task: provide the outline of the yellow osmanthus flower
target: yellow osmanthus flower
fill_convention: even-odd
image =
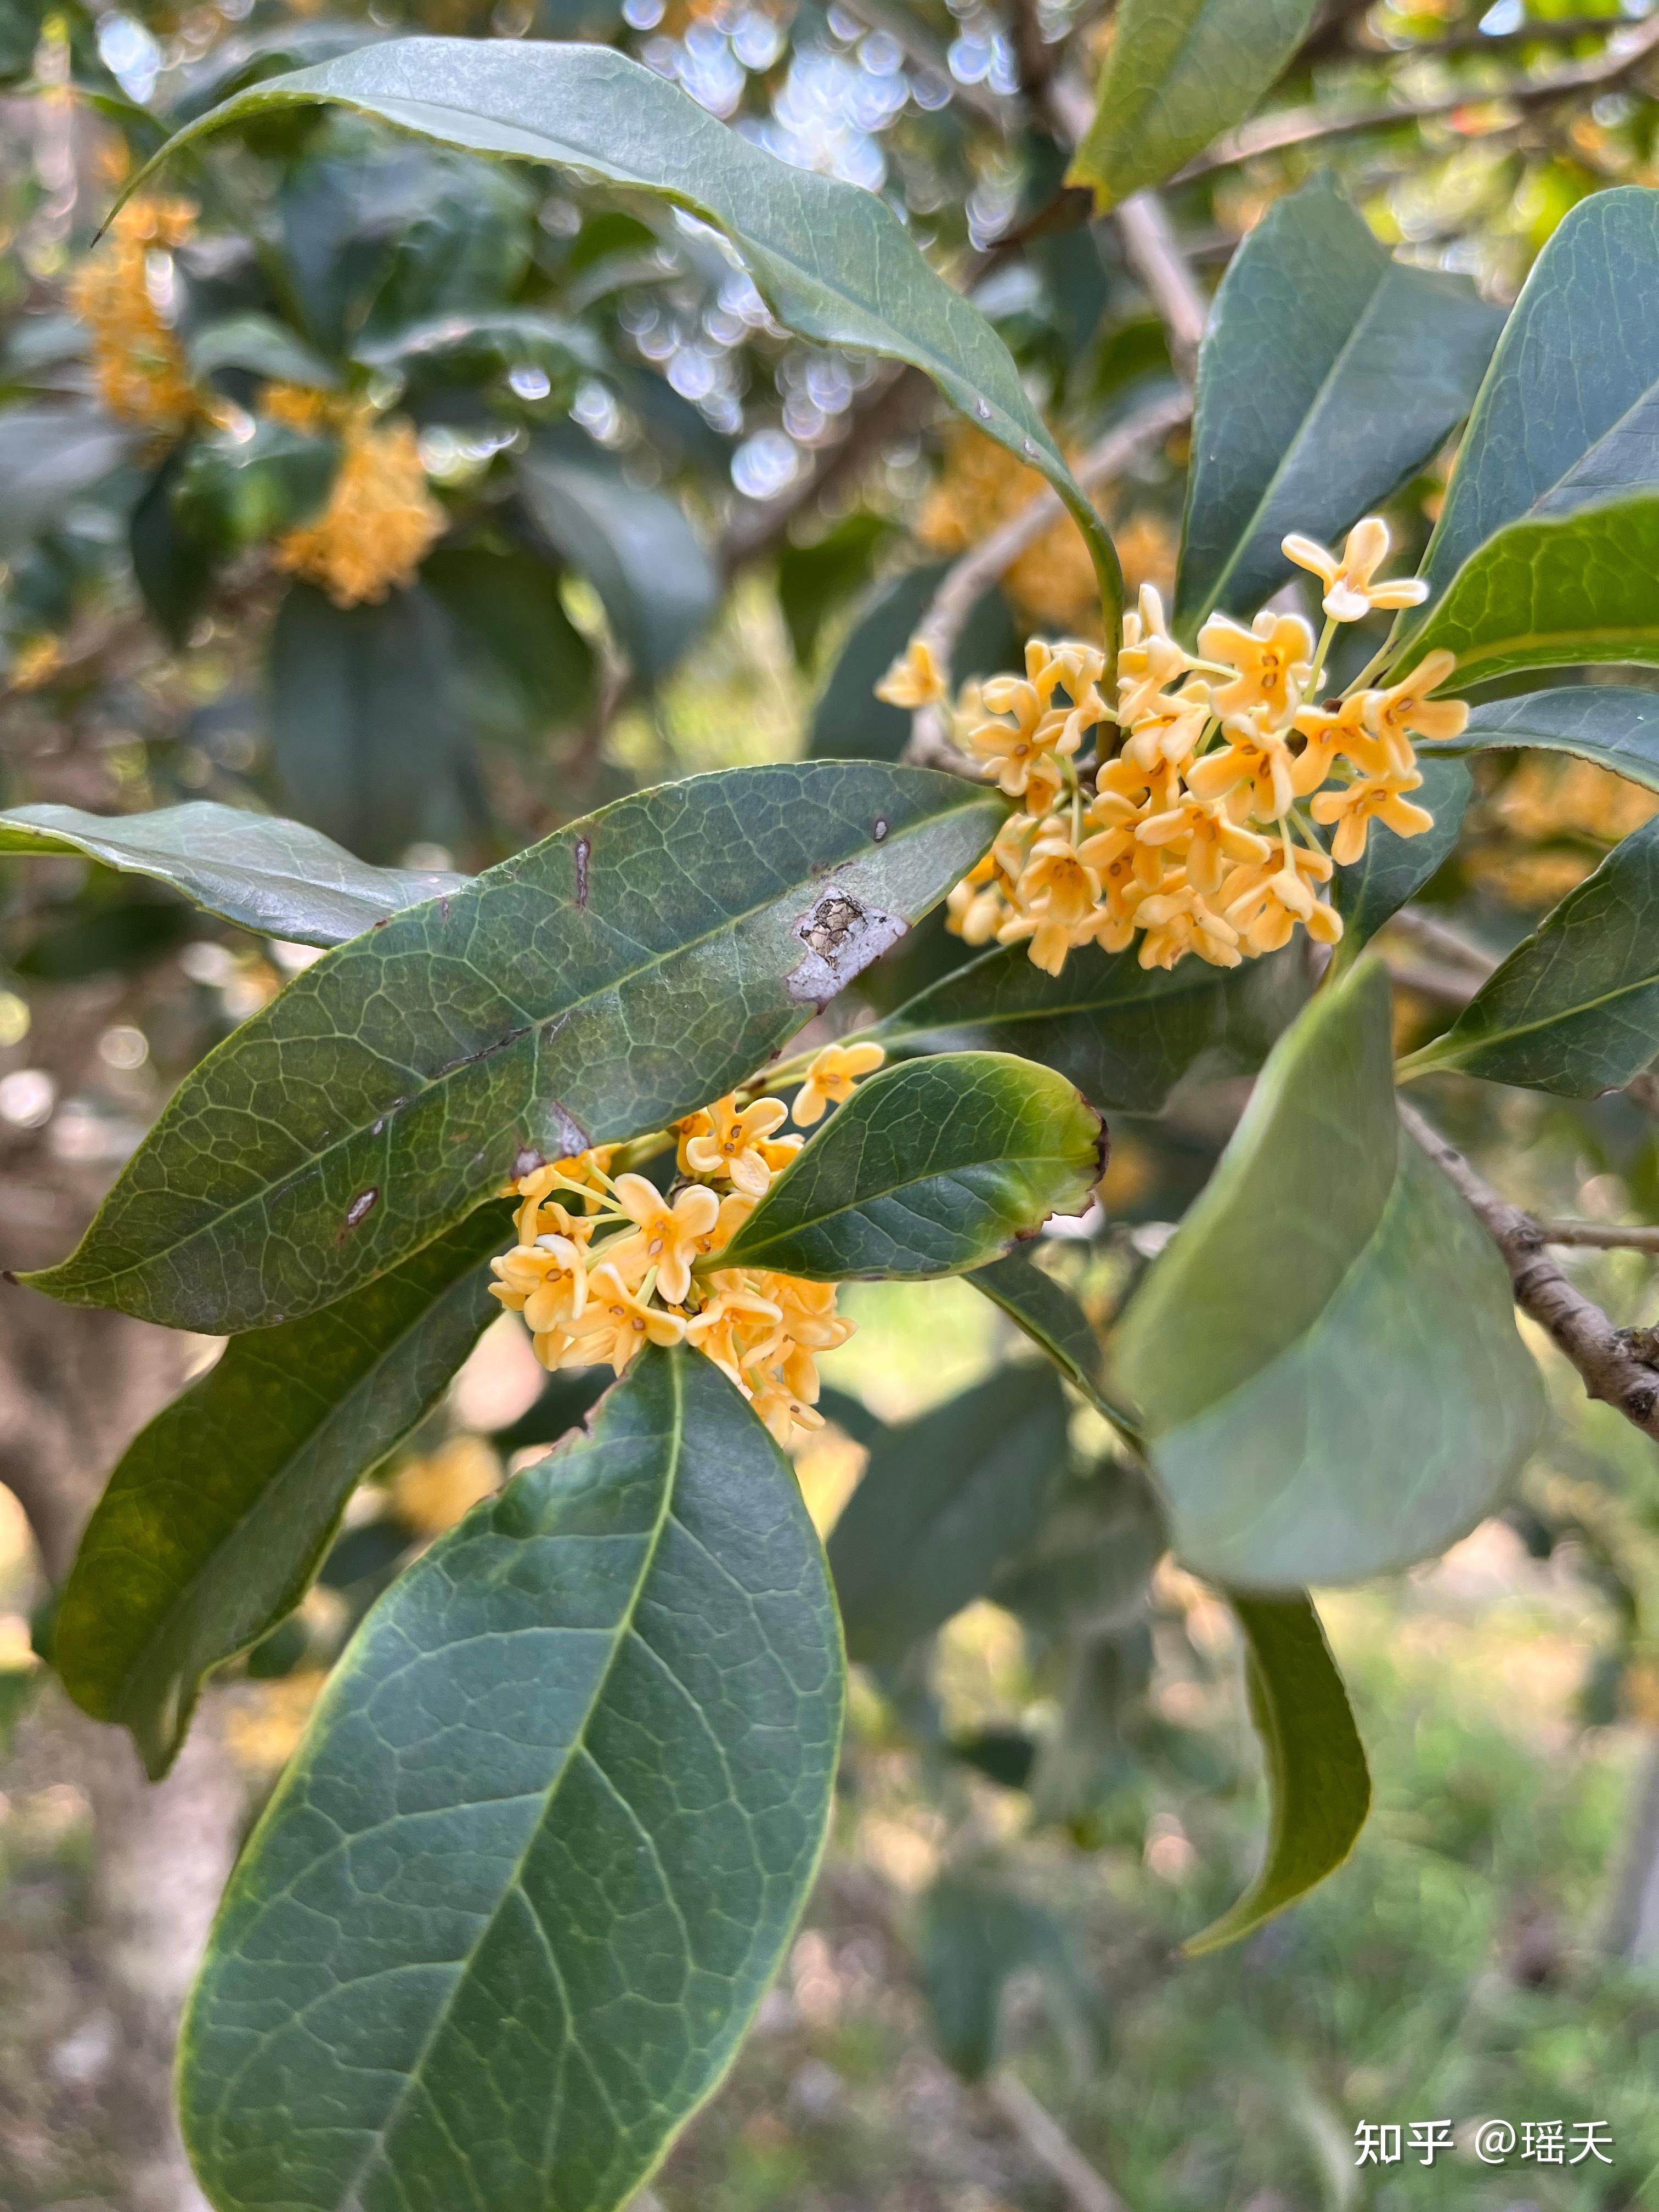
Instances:
[[[194,204],[181,198],[142,196],[127,202],[112,219],[107,236],[78,267],[69,286],[70,305],[92,332],[94,365],[100,398],[107,410],[122,421],[174,432],[213,408],[214,401],[194,383],[179,337],[160,305],[169,254],[192,236],[197,212]]]
[[[775,1170],[762,1146],[788,1118],[788,1107],[781,1100],[763,1097],[740,1109],[735,1094],[730,1094],[693,1119],[702,1126],[691,1130],[681,1124],[681,1158],[687,1170],[698,1176],[726,1179],[735,1188],[754,1198],[764,1194]]]
[[[1070,952],[1091,943],[1115,953],[1139,939],[1143,966],[1169,968],[1190,953],[1224,969],[1280,948],[1299,927],[1324,945],[1339,940],[1343,923],[1325,894],[1334,868],[1362,858],[1372,822],[1404,838],[1429,830],[1432,816],[1409,796],[1422,787],[1413,739],[1455,739],[1468,722],[1466,702],[1434,696],[1455,666],[1451,653],[1431,653],[1401,682],[1383,690],[1356,684],[1340,700],[1316,697],[1334,629],[1379,609],[1418,604],[1425,594],[1413,580],[1376,579],[1389,547],[1386,525],[1373,516],[1355,526],[1340,555],[1296,535],[1285,550],[1325,583],[1326,630],[1319,641],[1300,616],[1262,610],[1248,627],[1219,612],[1205,622],[1193,653],[1171,635],[1158,591],[1146,585],[1126,615],[1107,707],[1103,656],[1085,644],[1030,643],[1024,677],[998,677],[965,690],[954,711],[957,743],[984,763],[988,777],[1019,803],[987,855],[947,896],[947,927],[972,945],[1026,943],[1033,963],[1058,976]],[[1317,830],[1334,832],[1328,852]]]
[[[930,643],[920,635],[910,641],[905,651],[875,688],[875,696],[883,702],[909,710],[943,701],[948,694],[946,674],[940,669]]]
[[[285,532],[275,544],[276,565],[321,587],[340,608],[383,601],[392,587],[412,585],[422,561],[447,526],[446,512],[428,491],[414,426],[405,419],[378,423],[368,409],[355,406],[337,423],[342,457],[326,504],[315,520]],[[296,387],[276,387],[281,395],[273,411],[271,392],[266,392],[266,410],[295,427],[325,428],[329,413],[325,395],[306,394],[304,404],[291,398]]]
[[[5,679],[9,689],[19,693],[40,689],[52,679],[64,665],[61,641],[51,632],[42,632],[27,638],[17,649]]]
[[[842,1103],[851,1095],[858,1079],[878,1070],[886,1058],[884,1048],[872,1042],[860,1042],[846,1046],[830,1045],[815,1055],[793,1105],[792,1117],[803,1128],[817,1123],[830,1105]]]

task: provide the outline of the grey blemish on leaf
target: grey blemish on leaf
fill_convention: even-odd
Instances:
[[[591,838],[584,836],[576,840],[574,849],[575,904],[579,909],[585,909],[587,904],[589,884],[589,862],[592,848]]]
[[[350,1230],[360,1224],[379,1201],[380,1193],[377,1187],[369,1187],[353,1199],[346,1212],[345,1227]]]
[[[587,1149],[591,1142],[590,1134],[557,1099],[546,1101],[543,1110],[544,1124],[544,1146],[550,1143],[553,1148],[547,1158],[564,1158],[576,1155]]]
[[[872,831],[873,841],[878,843],[884,842],[889,833],[889,823],[884,817],[878,817],[874,823]]]
[[[902,939],[909,927],[902,918],[862,904],[841,890],[827,889],[796,925],[794,933],[807,949],[804,958],[786,979],[789,995],[797,1003],[823,1006],[876,958]]]
[[[514,1180],[520,1179],[534,1172],[546,1164],[543,1153],[532,1146],[526,1145],[516,1153],[510,1172]]]

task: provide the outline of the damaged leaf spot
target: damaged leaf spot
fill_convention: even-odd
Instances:
[[[574,848],[575,904],[579,909],[585,909],[587,904],[589,887],[589,863],[592,848],[592,840],[585,836],[576,839]]]
[[[805,956],[787,979],[790,998],[799,1003],[822,1006],[907,933],[909,925],[901,917],[861,904],[844,891],[827,889],[798,924],[794,933],[806,948]]]
[[[351,1230],[360,1224],[379,1201],[380,1194],[378,1188],[371,1187],[358,1194],[350,1203],[345,1217],[345,1227]]]

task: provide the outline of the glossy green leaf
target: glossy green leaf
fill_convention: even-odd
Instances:
[[[446,898],[404,913],[308,968],[188,1075],[112,1190],[76,1254],[32,1280],[70,1303],[107,1304],[172,1325],[234,1332],[315,1310],[392,1267],[536,1161],[660,1127],[737,1085],[972,866],[1004,817],[995,796],[933,771],[824,762],[723,771],[629,797],[571,824]]]
[[[181,893],[192,903],[240,927],[283,940],[325,947],[340,944],[407,907],[457,891],[468,879],[448,872],[372,867],[303,824],[205,800],[132,815],[104,817],[52,802],[23,806],[0,814],[0,855],[79,854],[116,870],[150,878]]]
[[[1018,1250],[973,1272],[971,1283],[1005,1312],[1047,1355],[1098,1413],[1139,1447],[1137,1417],[1112,1396],[1105,1382],[1103,1346],[1088,1316],[1071,1291],[1022,1252]]]
[[[1446,758],[1425,746],[1419,758],[1423,786],[1411,796],[1434,816],[1433,828],[1409,839],[1402,838],[1375,819],[1369,827],[1365,852],[1354,865],[1336,869],[1331,883],[1331,901],[1345,924],[1337,957],[1346,964],[1380,928],[1429,882],[1456,847],[1472,789],[1470,774],[1461,760]]]
[[[1236,253],[1218,290],[1200,350],[1183,541],[1176,595],[1176,620],[1188,635],[1218,607],[1245,620],[1296,572],[1279,549],[1291,530],[1331,544],[1418,468],[1468,410],[1504,319],[1464,280],[1395,262],[1328,173],[1275,204]]]
[[[1006,1368],[915,1420],[890,1428],[871,1449],[865,1473],[830,1534],[829,1555],[850,1656],[863,1662],[891,1662],[988,1589],[999,1566],[1030,1544],[1066,1462],[1066,1407],[1059,1383],[1049,1367],[1034,1363]]]
[[[965,1053],[901,1064],[865,1081],[808,1143],[709,1266],[760,1267],[817,1279],[934,1277],[981,1267],[1036,1231],[1051,1214],[1083,1212],[1103,1167],[1105,1138],[1103,1122],[1070,1084],[1051,1072],[1006,1054]]]
[[[660,492],[629,485],[615,464],[598,453],[585,459],[542,440],[517,464],[517,480],[526,508],[556,552],[592,582],[638,676],[647,684],[665,675],[706,627],[718,606],[721,589],[714,568],[677,502]]]
[[[12,409],[0,415],[0,483],[4,485],[4,500],[0,504],[0,559],[14,556],[38,533],[56,525],[72,504],[112,474],[139,446],[138,434],[96,409],[79,404],[71,408],[33,407]]]
[[[267,1635],[300,1601],[322,1561],[352,1490],[434,1403],[498,1307],[489,1295],[489,1257],[511,1243],[511,1219],[490,1207],[326,1312],[233,1340],[216,1365],[149,1423],[125,1453],[89,1523],[62,1597],[53,1655],[69,1693],[93,1717],[128,1726],[154,1778],[166,1771],[183,1740],[204,1674]]]
[[[1422,570],[1437,600],[1479,547],[1506,526],[1610,490],[1659,484],[1659,473],[1645,426],[1659,398],[1659,193],[1633,185],[1591,194],[1568,212],[1540,252],[1506,325],[1475,405]],[[1425,617],[1407,612],[1401,630],[1417,629]]]
[[[173,139],[173,149],[217,129],[285,106],[334,101],[453,147],[554,163],[583,178],[659,196],[726,234],[781,322],[808,339],[908,362],[929,375],[955,405],[1045,476],[1066,501],[1091,545],[1112,627],[1121,586],[1109,540],[1025,391],[1014,360],[988,320],[933,272],[891,210],[877,196],[828,176],[791,167],[720,122],[678,87],[622,54],[599,45],[416,38],[389,41],[240,91]]]
[[[1247,1680],[1252,1716],[1261,1746],[1270,1802],[1270,1828],[1263,1865],[1248,1890],[1224,1916],[1182,1947],[1190,1956],[1237,1942],[1316,1886],[1346,1860],[1365,1822],[1371,1795],[1369,1769],[1346,1692],[1310,1599],[1300,1594],[1278,1601],[1232,1595],[1232,1605],[1245,1639]]]
[[[816,1869],[830,1812],[842,1710],[842,1654],[822,1553],[787,1462],[715,1366],[693,1353],[646,1351],[581,1434],[526,1471],[431,1547],[376,1605],[325,1690],[301,1745],[234,1872],[184,2028],[179,2097],[186,2145],[219,2212],[282,2203],[287,2212],[397,2212],[487,2203],[495,2212],[613,2212],[631,2199],[679,2127],[719,2082],[790,1938]]]
[[[327,501],[339,466],[340,447],[334,439],[301,433],[282,422],[259,420],[246,435],[219,431],[195,441],[183,454],[170,498],[180,524],[198,538],[224,555],[239,553],[278,533],[314,519]]]
[[[853,624],[814,710],[808,749],[814,757],[900,758],[908,740],[913,720],[910,712],[875,698],[874,690],[923,618],[949,564],[941,561],[912,568],[878,585],[855,609]],[[1011,666],[1018,661],[1021,641],[1000,591],[993,587],[970,609],[952,655],[951,678],[955,684]]]
[[[1097,1107],[1155,1113],[1200,1053],[1225,1033],[1228,994],[1222,972],[1190,960],[1170,970],[1142,969],[1133,948],[1113,956],[1091,945],[1072,954],[1058,978],[1035,967],[1024,944],[990,949],[929,985],[883,1020],[872,1032],[893,1054],[979,1047],[1006,1050],[1042,1063],[1066,1076]]]
[[[1456,655],[1457,667],[1446,689],[1460,691],[1513,670],[1573,664],[1659,662],[1659,605],[1650,580],[1659,569],[1659,488],[1563,513],[1530,518],[1506,526],[1470,556],[1402,653],[1390,675],[1404,675],[1430,650],[1446,648]]]
[[[1401,1065],[1411,1073],[1452,1067],[1492,1080],[1577,1098],[1621,1087],[1659,1054],[1659,817],[1626,838],[1507,957],[1479,991],[1449,1031]]]
[[[285,323],[260,312],[246,311],[204,324],[191,333],[187,347],[191,368],[197,379],[208,379],[228,368],[255,376],[321,390],[336,389],[342,381],[337,369],[326,358],[305,343]]]
[[[1649,789],[1659,790],[1659,691],[1595,683],[1532,692],[1475,707],[1462,738],[1433,750],[1464,753],[1513,747],[1563,751],[1590,761]]]
[[[1096,113],[1068,173],[1068,182],[1092,186],[1101,207],[1110,207],[1139,189],[1161,184],[1216,137],[1245,117],[1279,75],[1304,37],[1316,10],[1316,0],[1122,0],[1097,88]]]
[[[1534,1443],[1541,1410],[1540,1382],[1516,1331],[1508,1273],[1494,1247],[1437,1168],[1400,1130],[1395,1103],[1388,975],[1373,958],[1320,992],[1275,1048],[1213,1177],[1131,1302],[1114,1340],[1115,1381],[1142,1409],[1176,1555],[1212,1580],[1260,1591],[1346,1582],[1395,1570],[1439,1553],[1492,1510]]]

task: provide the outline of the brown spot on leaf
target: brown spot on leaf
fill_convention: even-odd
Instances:
[[[345,1218],[346,1229],[354,1229],[363,1220],[379,1202],[380,1194],[378,1188],[370,1186],[354,1198],[348,1208]]]
[[[909,925],[904,919],[864,904],[842,890],[827,888],[797,924],[794,933],[806,949],[805,957],[786,979],[789,995],[795,1002],[822,1007],[868,965],[906,934]]]

